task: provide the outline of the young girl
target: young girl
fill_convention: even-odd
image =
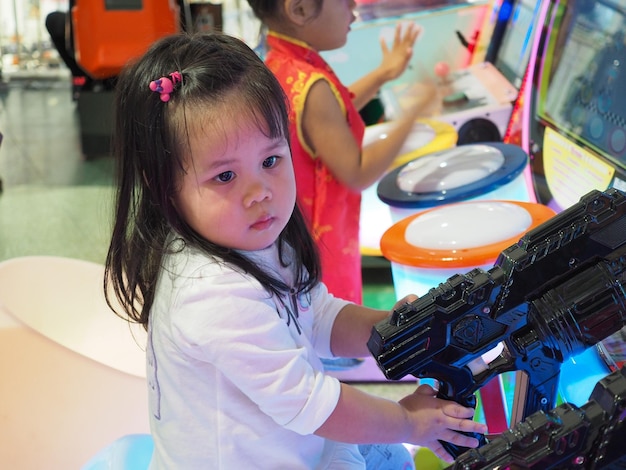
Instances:
[[[290,153],[286,101],[278,81],[251,49],[237,39],[216,33],[199,36],[176,35],[161,39],[119,77],[116,99],[115,151],[120,165],[114,227],[106,264],[108,303],[121,302],[126,317],[148,328],[147,369],[151,429],[155,444],[151,469],[248,468],[296,469],[313,468],[366,468],[363,455],[356,444],[387,443],[412,443],[431,447],[438,455],[449,459],[437,439],[465,446],[477,446],[477,441],[456,431],[486,432],[485,426],[471,420],[473,410],[436,398],[434,389],[425,385],[398,402],[368,395],[325,374],[320,357],[368,355],[366,343],[374,324],[389,315],[333,297],[319,280],[320,270],[314,244],[296,204],[296,185]]]
[[[357,303],[362,302],[361,256],[359,238],[361,191],[376,182],[391,166],[420,113],[429,115],[428,104],[434,104],[436,93],[417,101],[412,109],[397,122],[386,138],[366,147],[362,146],[365,125],[358,111],[374,97],[383,84],[400,76],[408,65],[420,28],[412,22],[405,28],[398,24],[391,50],[381,41],[383,60],[377,68],[347,88],[318,53],[339,48],[346,43],[350,25],[354,20],[355,0],[248,0],[253,12],[268,29],[265,62],[278,78],[291,103],[290,118],[292,151],[297,182],[298,201],[319,247],[322,263],[322,279],[332,294]]]

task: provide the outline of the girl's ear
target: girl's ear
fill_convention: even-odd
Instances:
[[[285,0],[285,14],[290,22],[300,26],[304,25],[313,15],[315,6],[313,0]]]

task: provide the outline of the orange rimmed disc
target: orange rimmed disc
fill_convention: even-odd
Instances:
[[[381,251],[386,259],[392,262],[414,267],[444,269],[475,267],[493,263],[502,251],[518,242],[525,233],[543,223],[554,216],[556,212],[545,205],[527,202],[503,200],[482,200],[450,204],[421,212],[403,219],[395,224],[384,233],[381,239]]]

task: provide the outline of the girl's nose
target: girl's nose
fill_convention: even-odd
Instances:
[[[272,192],[270,186],[263,180],[260,179],[253,182],[248,186],[244,201],[245,206],[249,207],[256,203],[262,202],[263,201],[270,200],[272,196]]]

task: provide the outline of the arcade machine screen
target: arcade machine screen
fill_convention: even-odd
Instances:
[[[535,126],[531,125],[531,143],[530,152],[535,164],[533,169],[540,180],[544,183],[542,201],[559,211],[571,206],[584,194],[593,189],[603,190],[611,186],[625,189],[626,159],[626,72],[626,46],[625,41],[626,1],[556,1],[546,24],[545,49],[539,62],[537,84]]]
[[[357,18],[361,21],[373,20],[373,19],[393,17],[395,16],[399,17],[406,14],[421,11],[425,11],[448,6],[459,5],[466,3],[466,0],[422,0],[418,3],[412,0],[356,0],[356,12]]]
[[[505,3],[501,6],[504,16],[508,10],[507,19],[496,26],[487,54],[486,60],[493,63],[496,67],[516,88],[520,89],[529,59],[532,39],[535,32],[540,0],[519,0],[513,4]]]
[[[537,65],[529,68],[526,119],[528,123],[528,135],[522,137],[528,144],[538,201],[560,212],[578,202],[583,195],[594,189],[603,191],[610,187],[626,190],[626,0],[550,0],[541,35],[537,35],[537,52],[530,62]],[[593,384],[603,375],[623,365],[626,358],[626,332],[622,330],[597,344],[593,350],[565,365],[561,375],[560,392],[564,400],[580,405],[587,400]]]

